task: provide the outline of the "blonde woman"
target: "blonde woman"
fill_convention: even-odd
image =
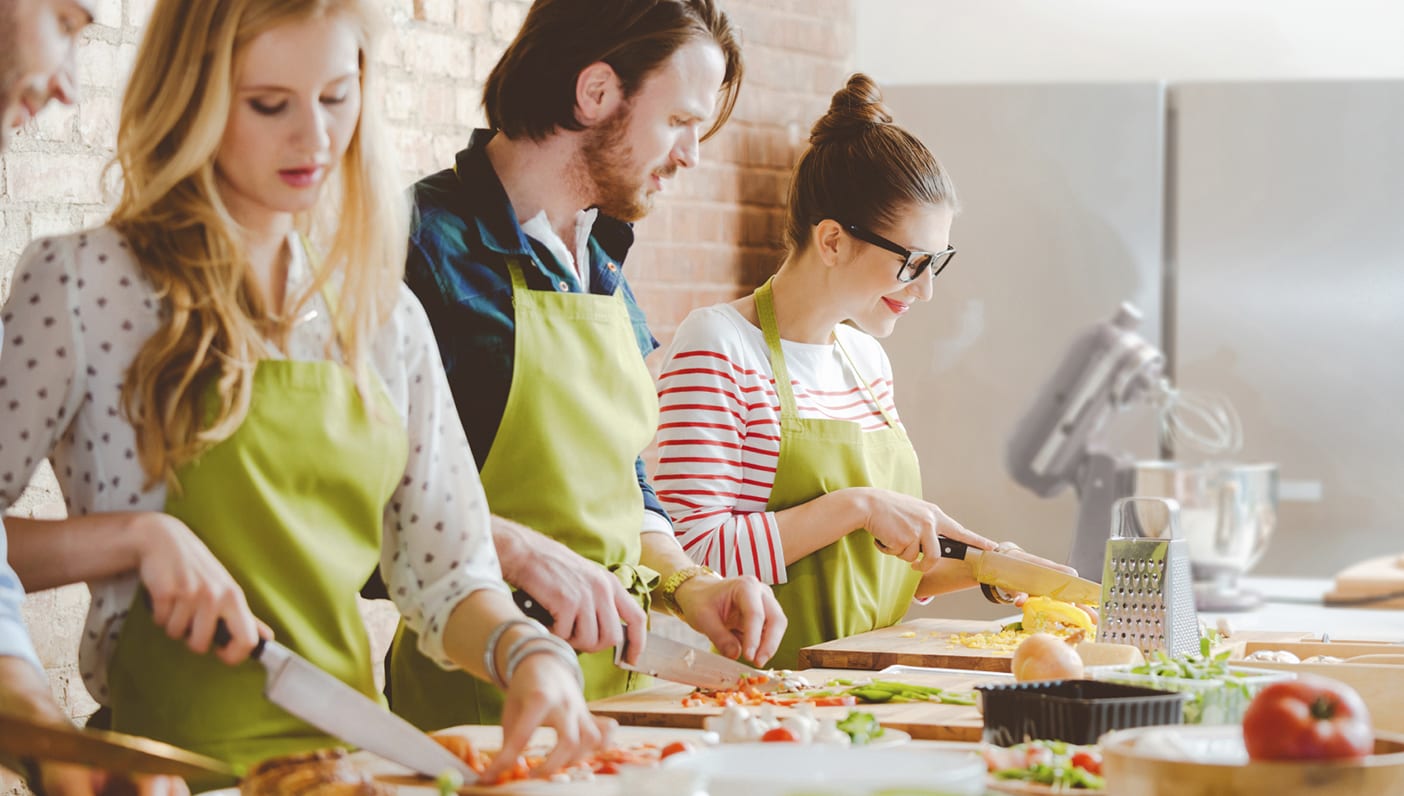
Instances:
[[[584,709],[578,665],[567,646],[518,614],[503,583],[488,530],[488,509],[424,313],[400,282],[408,222],[373,102],[363,98],[372,64],[367,54],[376,24],[370,0],[157,0],[122,107],[116,163],[124,179],[120,202],[106,227],[35,242],[23,254],[3,316],[5,337],[0,364],[0,511],[12,503],[38,463],[51,455],[70,511],[64,522],[10,521],[12,562],[30,588],[87,580],[94,594],[80,653],[82,673],[108,725],[239,763],[336,743],[262,699],[260,666],[244,660],[260,635],[270,634],[364,693],[375,696],[368,643],[354,596],[377,564],[422,651],[440,665],[491,678],[507,689],[505,752],[489,775],[512,763],[533,727],[549,724],[561,740],[540,771],[546,774],[601,743],[603,729]],[[220,620],[234,639],[214,655],[206,655]]]

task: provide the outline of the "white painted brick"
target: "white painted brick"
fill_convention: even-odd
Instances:
[[[31,218],[31,239],[42,237],[61,235],[76,231],[78,226],[74,219],[72,209],[68,207],[62,207],[55,209],[45,209],[33,211]]]
[[[459,127],[467,129],[485,126],[485,117],[482,107],[482,93],[479,88],[460,86],[457,91],[457,113],[456,122]]]
[[[125,86],[131,67],[130,53],[134,53],[134,49],[117,42],[91,41],[79,48],[77,55],[78,78],[83,92],[82,100],[87,101],[95,88],[118,90]]]
[[[0,272],[8,272],[15,264],[14,260],[30,239],[30,231],[28,215],[24,210],[17,208],[0,211]]]
[[[473,59],[474,66],[473,73],[474,84],[481,85],[485,84],[493,69],[506,49],[507,45],[485,40],[479,40],[474,48]]]
[[[122,6],[122,0],[98,0],[92,7],[95,24],[107,27],[120,28],[123,22]],[[91,37],[87,43],[91,45]]]
[[[110,209],[103,209],[101,210],[84,210],[82,213],[82,223],[81,225],[83,229],[90,229],[104,225],[110,217],[111,213]]]
[[[411,79],[398,78],[387,82],[385,94],[385,110],[388,118],[396,123],[409,119],[415,104],[417,93],[417,87]]]
[[[436,24],[451,26],[455,25],[456,0],[423,0],[426,21]]]
[[[476,36],[487,32],[489,21],[489,0],[460,0],[458,6],[457,25],[461,32]]]
[[[81,723],[86,721],[99,707],[98,703],[89,694],[83,682],[80,671],[75,663],[64,668],[62,675],[64,690],[63,704],[69,716]]]
[[[433,141],[433,159],[438,168],[445,168],[454,163],[456,153],[468,142],[456,135],[437,135]]]
[[[508,42],[515,37],[521,26],[524,19],[526,7],[519,3],[502,0],[493,0],[490,12],[490,31],[494,39],[503,42]]]
[[[13,158],[7,165],[8,179],[7,188],[11,193],[22,192],[26,199],[32,201],[56,200],[64,202],[90,201],[98,196],[98,176],[105,160],[100,156],[84,154],[60,154],[48,152],[36,152]]]
[[[51,100],[26,127],[26,132],[32,134],[35,142],[63,142],[72,138],[78,111],[75,106],[62,104]]]
[[[450,127],[455,124],[457,116],[457,96],[452,84],[434,83],[424,86],[420,93],[422,100],[418,121],[435,128]]]
[[[413,17],[413,0],[381,0],[381,11],[393,26],[400,27],[409,23]]]
[[[139,33],[144,27],[146,22],[150,16],[155,0],[127,0],[126,5],[127,11],[126,24],[129,31]]]
[[[471,43],[466,36],[420,31],[411,37],[405,37],[404,67],[417,77],[440,75],[456,78],[466,79],[472,76]]]
[[[115,150],[116,137],[120,108],[120,100],[116,95],[108,94],[99,96],[87,96],[78,107],[78,129],[80,142],[89,148],[98,150],[109,158]]]

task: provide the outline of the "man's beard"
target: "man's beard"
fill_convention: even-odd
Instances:
[[[632,117],[632,108],[624,106],[601,125],[588,131],[582,147],[585,173],[593,187],[595,205],[603,214],[624,221],[635,222],[646,216],[653,206],[653,199],[644,189],[646,185],[635,176],[640,167],[635,163],[632,150],[626,142],[627,131]],[[673,167],[658,170],[663,177],[670,176],[677,169]]]

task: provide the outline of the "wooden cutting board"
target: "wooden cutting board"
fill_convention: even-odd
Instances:
[[[663,683],[652,687],[596,701],[590,704],[590,710],[598,715],[613,717],[623,725],[640,725],[652,727],[701,729],[706,717],[720,715],[721,707],[684,707],[681,700],[693,690],[681,684]],[[975,707],[932,703],[902,703],[898,704],[863,704],[856,708],[872,713],[883,726],[904,731],[916,740],[979,741],[983,725],[982,717]],[[798,672],[812,683],[819,684],[837,677],[854,680],[869,679],[885,679],[950,689],[968,690],[978,683],[1011,682],[1011,678],[979,672],[895,673],[887,674],[871,671],[811,669]],[[815,708],[816,715],[822,718],[841,718],[854,708],[844,707]],[[777,708],[777,715],[784,715],[791,708]]]
[[[955,634],[999,631],[1001,623],[996,621],[919,618],[888,627],[805,648],[799,652],[799,668],[821,668],[877,670],[893,665],[904,665],[1007,673],[1011,671],[1012,652],[973,649],[954,642]]]
[[[1404,608],[1404,555],[1397,554],[1367,560],[1344,570],[1336,576],[1333,589],[1324,595],[1325,604],[1365,608],[1398,609]]]

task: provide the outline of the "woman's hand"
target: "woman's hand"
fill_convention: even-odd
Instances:
[[[531,773],[535,777],[548,777],[567,765],[601,749],[607,742],[616,722],[611,719],[595,717],[587,710],[575,670],[559,655],[544,651],[524,658],[509,681],[502,715],[503,743],[501,750],[483,773],[484,782],[492,782],[515,765],[538,725],[555,729],[557,742],[543,764]]]
[[[981,549],[994,549],[995,542],[966,529],[943,512],[936,504],[905,494],[879,488],[862,487],[850,489],[863,517],[862,525],[875,539],[880,549],[912,564],[913,568],[925,574],[935,567],[941,556],[938,536],[943,535]]]
[[[198,537],[181,521],[165,513],[146,513],[139,518],[140,557],[139,576],[150,596],[153,621],[164,628],[171,638],[183,639],[192,651],[203,655],[209,651],[218,623],[222,620],[229,633],[231,641],[216,650],[217,657],[232,666],[246,659],[261,637],[273,637],[271,629],[252,615],[240,586]]]

